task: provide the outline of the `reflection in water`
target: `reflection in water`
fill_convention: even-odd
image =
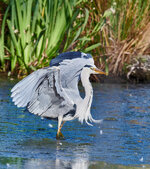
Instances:
[[[149,152],[150,144],[150,99],[149,95],[150,91],[150,85],[133,86],[119,85],[106,85],[94,84],[94,99],[92,107],[92,113],[95,119],[101,119],[101,123],[91,127],[84,124],[82,125],[76,121],[66,123],[63,129],[63,133],[65,137],[65,140],[57,141],[55,138],[57,127],[57,123],[54,121],[50,121],[46,119],[42,119],[14,106],[9,97],[10,93],[9,90],[13,84],[7,81],[0,82],[0,168],[41,168],[54,168],[67,169],[72,168],[74,169],[79,168],[83,169],[92,168],[125,168],[126,164],[130,168],[128,165],[137,165],[141,167],[149,168],[148,164],[150,164],[150,150]]]
[[[36,168],[45,169],[50,168],[63,169],[70,169],[68,168],[75,169],[88,169],[90,164],[89,159],[89,153],[88,146],[84,145],[76,146],[72,144],[69,144],[64,141],[60,142],[61,141],[56,141],[56,142],[49,140],[44,140],[40,141],[31,141],[30,140],[31,144],[30,146],[29,142],[23,143],[25,146],[25,150],[30,149],[31,154],[32,153],[37,151],[42,148],[38,145],[42,145],[44,151],[44,148],[48,149],[48,147],[51,146],[49,150],[48,151],[49,153],[46,158],[41,159],[37,158],[29,158],[25,159],[21,158],[17,158],[15,163],[17,168],[24,168],[31,169]],[[5,163],[6,166],[13,167],[14,163],[12,159],[9,162]],[[70,152],[68,152],[68,157],[63,158],[65,157],[64,151],[66,148],[67,146]],[[33,149],[33,145],[34,143],[34,147]],[[51,149],[51,152],[49,152],[50,151]],[[31,148],[32,146],[32,150]]]
[[[67,160],[64,160],[56,159],[56,161],[41,159],[32,159],[12,158],[5,158],[4,161],[8,161],[11,163],[1,163],[1,168],[20,169],[24,168],[25,169],[88,169],[86,168],[93,169],[139,169],[143,168],[146,169],[150,169],[150,165],[129,166],[117,165],[113,164],[109,164],[105,162],[87,162],[87,164],[86,165],[86,160],[84,163],[79,161],[75,162],[75,163],[71,161]],[[0,158],[0,162],[2,161]]]
[[[59,141],[57,144],[56,159],[55,164],[55,168],[65,168],[80,169],[88,169],[89,165],[89,158],[88,147],[86,146],[80,146],[80,147],[78,146],[75,148],[72,147],[72,152],[71,150],[72,155],[71,158],[74,159],[70,161],[66,160],[64,161],[59,158],[61,158],[60,156],[61,152],[58,150],[62,150],[61,149]]]

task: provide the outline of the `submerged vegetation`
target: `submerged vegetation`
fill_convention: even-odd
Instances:
[[[96,64],[103,69],[116,75],[122,75],[127,73],[128,67],[137,56],[146,54],[150,54],[150,0],[92,0],[58,0],[54,1],[48,0],[10,0],[12,1],[4,0],[0,4],[0,67],[2,71],[20,74],[25,74],[38,68],[43,67],[48,65],[50,60],[61,52],[70,51],[77,51],[78,50],[91,53],[94,57]],[[3,8],[4,4],[8,8]]]

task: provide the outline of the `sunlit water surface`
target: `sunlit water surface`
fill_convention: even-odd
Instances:
[[[150,85],[101,84],[100,83],[92,84],[94,89],[94,96],[91,111],[94,118],[102,120],[100,124],[96,124],[92,127],[85,124],[81,124],[77,121],[67,122],[62,129],[65,139],[59,141],[55,139],[58,122],[41,118],[16,107],[11,101],[10,94],[10,90],[17,81],[2,79],[0,79],[0,168],[25,168],[30,169],[34,168],[38,169],[54,168],[67,169],[71,168],[76,169],[99,168],[112,168],[116,169],[119,168],[150,168],[150,90]],[[83,94],[83,89],[81,89],[81,93]]]

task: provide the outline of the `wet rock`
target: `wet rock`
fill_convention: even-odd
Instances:
[[[131,63],[132,64],[128,66],[129,72],[128,70],[127,76],[128,80],[136,83],[143,82],[150,82],[150,55],[140,55],[136,57],[136,59],[135,57]]]

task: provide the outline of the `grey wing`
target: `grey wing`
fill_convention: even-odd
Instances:
[[[18,83],[12,88],[11,93],[12,91],[11,97],[13,98],[12,100],[17,107],[26,107],[28,103],[31,99],[36,89],[39,85],[44,79],[46,72],[47,74],[47,70],[46,68],[44,69],[40,69],[32,73]]]
[[[23,107],[27,106],[27,109],[32,113],[43,116],[55,118],[62,114],[62,115],[70,111],[70,110],[74,110],[74,104],[69,98],[64,90],[61,85],[60,78],[60,70],[56,67],[50,67],[52,68],[39,69],[39,70],[34,72],[30,75],[28,76],[16,85],[12,90],[12,94],[13,100],[18,107]]]

